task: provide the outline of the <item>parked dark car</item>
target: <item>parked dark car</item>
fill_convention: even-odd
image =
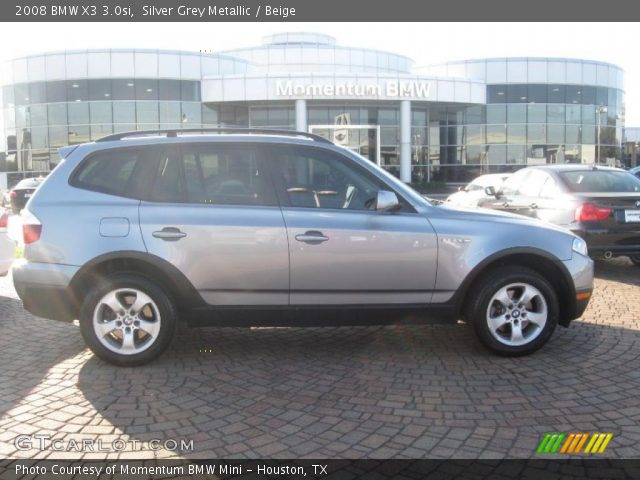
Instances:
[[[549,165],[521,169],[509,178],[497,192],[489,186],[486,193],[494,195],[494,200],[487,202],[482,206],[536,218],[565,227],[585,239],[591,257],[602,256],[606,258],[623,255],[629,256],[633,263],[640,266],[640,180],[631,173],[616,168],[581,165]]]
[[[10,197],[11,208],[14,214],[18,214],[23,209],[30,198],[39,186],[45,179],[39,177],[37,178],[29,178],[21,180],[11,191],[9,195]]]

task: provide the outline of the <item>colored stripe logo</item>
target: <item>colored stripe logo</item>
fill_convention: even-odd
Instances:
[[[613,433],[604,433],[600,432],[590,433],[570,433],[552,432],[544,435],[536,450],[537,454],[577,454],[581,453],[586,454],[600,454],[604,452],[613,436]]]

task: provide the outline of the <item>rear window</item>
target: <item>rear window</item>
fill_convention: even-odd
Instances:
[[[17,188],[36,188],[42,183],[42,179],[25,179],[21,181],[13,188],[19,189]]]
[[[640,192],[640,180],[627,172],[621,171],[593,170],[561,172],[560,176],[568,187],[573,192]]]

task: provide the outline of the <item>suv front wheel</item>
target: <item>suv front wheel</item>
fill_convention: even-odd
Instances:
[[[161,288],[145,278],[134,274],[123,273],[111,276],[89,291],[84,300],[80,312],[80,329],[86,343],[96,356],[110,363],[121,366],[132,366],[144,364],[154,359],[162,353],[171,341],[177,319],[176,310],[171,300]]]
[[[519,356],[532,353],[544,345],[551,336],[557,324],[559,315],[558,297],[549,282],[536,272],[522,267],[507,266],[495,269],[482,276],[476,284],[467,305],[465,318],[473,324],[475,330],[481,341],[490,349],[496,353],[507,356]]]

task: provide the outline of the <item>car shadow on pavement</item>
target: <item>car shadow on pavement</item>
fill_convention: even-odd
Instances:
[[[600,279],[623,283],[631,285],[640,286],[640,267],[636,266],[630,261],[628,257],[618,257],[610,259],[596,259],[594,266],[596,279]]]
[[[189,458],[215,457],[286,458],[297,457],[376,458],[476,456],[483,452],[490,457],[533,456],[541,432],[577,429],[614,429],[617,436],[611,447],[625,447],[621,428],[640,419],[637,398],[640,394],[640,374],[634,366],[638,359],[640,331],[616,328],[580,321],[568,329],[559,329],[548,345],[532,356],[506,359],[491,354],[478,344],[470,327],[463,325],[435,325],[367,327],[239,329],[235,328],[181,329],[172,347],[156,362],[137,368],[116,368],[93,358],[81,367],[78,387],[102,417],[136,441],[193,439],[195,449],[178,453]]]
[[[5,430],[5,416],[9,411],[12,417],[17,419],[30,417],[29,411],[35,410],[34,404],[53,401],[67,395],[60,387],[61,382],[55,378],[57,369],[63,374],[65,367],[65,362],[76,357],[85,347],[79,334],[78,328],[72,324],[56,322],[35,317],[24,311],[21,300],[8,296],[0,296],[0,327],[3,333],[0,338],[0,431]]]

